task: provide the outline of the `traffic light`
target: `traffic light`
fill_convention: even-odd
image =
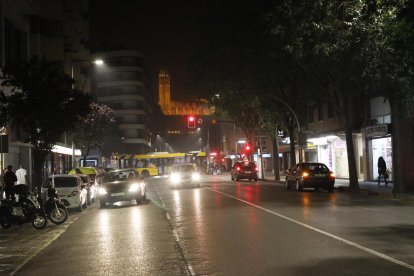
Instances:
[[[245,151],[248,152],[251,150],[251,146],[248,144],[246,144],[245,147]]]
[[[190,115],[187,120],[188,122],[188,128],[195,128],[195,127],[196,123],[195,125],[196,120],[194,116]]]

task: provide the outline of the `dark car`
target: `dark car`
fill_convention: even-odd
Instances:
[[[237,181],[241,179],[248,179],[249,181],[253,179],[256,181],[258,180],[258,168],[254,162],[246,161],[242,161],[244,162],[236,162],[232,168],[231,171],[231,180],[235,180]]]
[[[106,173],[103,178],[103,182],[99,189],[99,197],[101,209],[108,204],[112,204],[117,202],[130,201],[135,200],[137,204],[142,203],[146,198],[146,185],[143,179],[140,178],[137,172],[133,169],[120,169],[116,170],[112,170]]]
[[[335,175],[325,164],[321,163],[298,163],[292,168],[288,170],[286,176],[285,185],[286,189],[290,189],[293,185],[298,191],[302,191],[305,188],[313,188],[318,191],[320,188],[328,190],[329,192],[333,192],[335,180]]]

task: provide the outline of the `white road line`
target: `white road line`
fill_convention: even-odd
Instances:
[[[14,275],[26,264],[41,251],[46,248],[62,235],[62,234],[66,232],[66,228],[64,231],[61,229],[53,233],[45,233],[49,236],[49,240],[42,240],[42,243],[37,250],[27,257],[23,262],[16,266],[14,270],[10,273],[10,275]],[[79,217],[75,217],[72,221],[66,223],[70,225],[79,219]],[[54,234],[55,235],[50,235],[50,234]]]
[[[196,275],[191,265],[188,265],[188,270],[189,268],[190,274],[191,276]]]
[[[166,214],[168,220],[172,219],[171,218],[168,212]]]
[[[226,196],[237,200],[257,208],[266,212],[270,213],[286,220],[294,223],[314,231],[337,240],[354,247],[366,252],[384,259],[399,265],[407,268],[414,271],[414,266],[404,262],[391,257],[379,252],[358,244],[342,238],[322,230],[303,223],[278,213],[262,207],[244,200],[233,196],[208,187],[205,187],[208,189]]]

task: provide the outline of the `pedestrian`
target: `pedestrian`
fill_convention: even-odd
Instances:
[[[4,176],[5,189],[6,199],[10,199],[14,201],[15,200],[14,189],[15,184],[17,180],[17,178],[15,174],[12,170],[13,167],[10,165],[7,166],[7,171]]]
[[[385,161],[381,155],[378,159],[378,165],[377,163],[378,169],[378,186],[380,186],[381,175],[382,176],[384,177],[385,186],[389,185],[388,184],[388,182],[387,177],[388,179],[387,169]]]
[[[20,165],[20,167],[16,172],[17,182],[18,186],[20,184],[28,185],[29,183],[27,174],[27,170],[22,167],[22,165]]]

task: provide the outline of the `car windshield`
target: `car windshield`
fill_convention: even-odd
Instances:
[[[311,171],[317,171],[324,172],[328,172],[329,170],[327,166],[323,164],[319,163],[305,163],[304,165],[304,169]]]
[[[135,178],[135,174],[134,171],[110,171],[104,175],[104,182],[122,181],[124,180],[131,179]]]
[[[173,172],[193,172],[195,171],[193,166],[187,165],[189,166],[179,166],[173,167]]]
[[[54,177],[53,181],[55,186],[55,188],[72,187],[76,187],[78,183],[77,184],[77,179],[74,177]],[[43,187],[46,188],[52,186],[52,178],[50,178],[44,183]]]

